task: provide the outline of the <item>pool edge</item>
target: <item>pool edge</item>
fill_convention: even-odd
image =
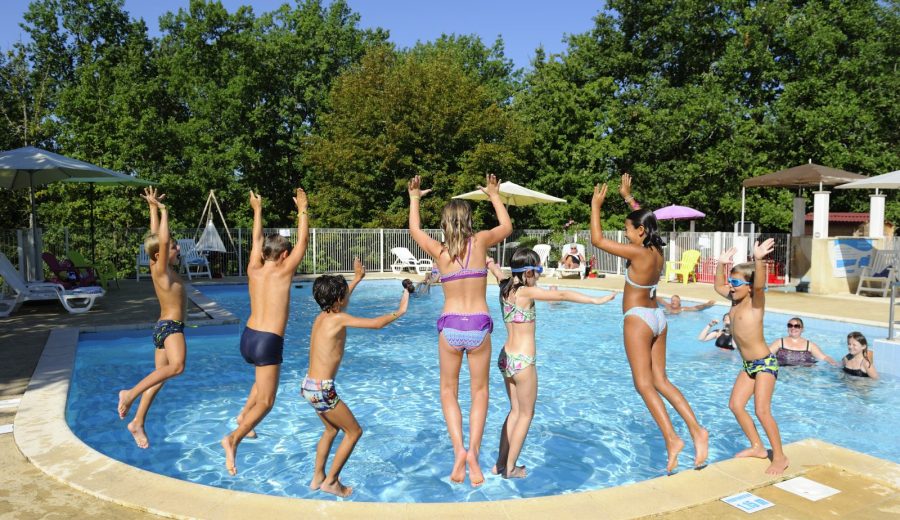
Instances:
[[[498,515],[504,518],[561,515],[593,516],[601,509],[606,518],[630,518],[679,510],[717,500],[722,497],[801,475],[813,467],[825,465],[838,467],[900,489],[900,465],[814,439],[808,439],[787,445],[785,449],[792,462],[787,474],[779,477],[765,476],[763,460],[732,459],[713,464],[702,471],[685,471],[670,477],[662,477],[618,487],[556,496],[486,502],[418,504],[404,503],[340,502],[268,496],[201,485],[149,472],[112,459],[88,447],[70,430],[65,420],[65,409],[79,332],[79,328],[59,328],[52,331],[16,415],[14,432],[15,444],[27,460],[49,476],[89,495],[127,507],[173,518],[203,518],[265,516],[273,518],[295,518],[304,514],[337,518],[358,517],[363,514],[407,518],[443,516]],[[115,389],[110,389],[110,413],[114,413]]]

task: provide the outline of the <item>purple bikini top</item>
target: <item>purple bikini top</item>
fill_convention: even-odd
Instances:
[[[468,278],[479,278],[487,276],[488,270],[486,267],[481,269],[469,269],[468,266],[471,253],[472,237],[470,237],[467,246],[467,255],[465,261],[465,265],[457,259],[456,262],[460,265],[460,269],[452,273],[446,274],[441,274],[441,282],[445,283]]]

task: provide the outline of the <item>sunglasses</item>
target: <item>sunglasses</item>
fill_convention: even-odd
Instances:
[[[747,281],[734,278],[728,278],[728,283],[733,287],[739,287],[743,285],[748,285],[751,283]]]
[[[791,328],[798,329],[802,329],[804,325],[792,323],[788,323],[787,326],[788,329],[793,329]]]

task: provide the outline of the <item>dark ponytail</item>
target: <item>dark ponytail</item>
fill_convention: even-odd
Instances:
[[[523,247],[517,249],[512,256],[510,263],[510,268],[514,270],[527,266],[538,266],[540,261],[539,255],[530,248]],[[520,287],[525,285],[525,278],[526,272],[512,272],[511,277],[506,279],[501,283],[500,292],[500,299],[501,305],[508,300],[509,294]]]
[[[627,214],[626,219],[632,223],[635,228],[643,226],[646,234],[642,245],[646,248],[654,248],[663,256],[663,248],[666,244],[659,232],[658,222],[653,212],[646,209],[639,209]]]

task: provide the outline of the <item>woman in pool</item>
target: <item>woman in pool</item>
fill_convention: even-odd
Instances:
[[[718,320],[713,319],[702,329],[697,339],[704,342],[708,341],[715,340],[715,346],[724,350],[734,350],[734,347],[731,332],[730,313],[725,313],[722,318],[722,328],[710,330],[714,326],[719,323]]]
[[[464,481],[467,466],[471,485],[476,486],[483,484],[484,478],[478,460],[487,411],[489,393],[488,383],[491,355],[490,333],[493,327],[486,300],[486,251],[512,233],[512,224],[499,195],[499,182],[494,175],[487,175],[485,187],[478,187],[487,194],[495,210],[499,225],[491,229],[477,232],[473,231],[471,209],[466,201],[452,200],[444,206],[441,219],[444,243],[434,240],[420,228],[419,199],[430,191],[421,189],[421,179],[417,176],[407,183],[410,202],[409,223],[410,235],[433,259],[440,272],[445,300],[442,314],[437,322],[440,371],[441,403],[455,457],[450,479],[458,484]],[[458,400],[459,374],[464,353],[468,358],[470,374],[471,403],[469,421],[469,450],[465,448],[462,432],[462,416]]]
[[[817,360],[825,360],[833,366],[838,366],[837,362],[832,358],[824,353],[817,344],[801,337],[804,326],[802,319],[798,317],[793,317],[787,322],[788,335],[773,342],[769,345],[769,349],[776,357],[780,366],[809,366],[815,364]]]
[[[656,289],[664,263],[662,248],[665,244],[659,233],[656,217],[650,210],[641,210],[631,193],[631,176],[623,174],[619,192],[633,211],[626,216],[625,233],[630,243],[624,244],[603,237],[601,221],[601,210],[607,194],[607,185],[595,186],[592,202],[591,225],[591,238],[594,246],[627,260],[623,298],[623,326],[625,350],[631,368],[634,386],[643,399],[651,415],[663,434],[668,455],[667,469],[670,474],[675,470],[679,453],[684,448],[684,441],[676,434],[660,394],[665,398],[684,420],[690,432],[695,448],[694,467],[704,467],[708,453],[708,432],[698,422],[689,404],[680,391],[668,379],[665,371],[667,327],[665,314],[656,302]]]
[[[855,331],[848,334],[847,338],[848,354],[842,360],[841,364],[843,372],[851,376],[866,377],[877,379],[878,375],[874,365],[873,357],[867,346],[867,341],[864,335],[859,332]]]
[[[587,296],[578,292],[565,290],[546,290],[535,286],[542,270],[539,255],[530,248],[518,248],[510,261],[511,277],[501,282],[500,299],[504,321],[509,332],[507,342],[498,357],[498,367],[503,375],[506,389],[510,402],[510,409],[501,431],[498,458],[492,472],[507,478],[522,478],[526,476],[526,467],[516,465],[533,417],[537,393],[536,350],[535,334],[536,320],[535,301],[567,301],[576,303],[603,304],[613,300],[615,294],[597,298]]]

